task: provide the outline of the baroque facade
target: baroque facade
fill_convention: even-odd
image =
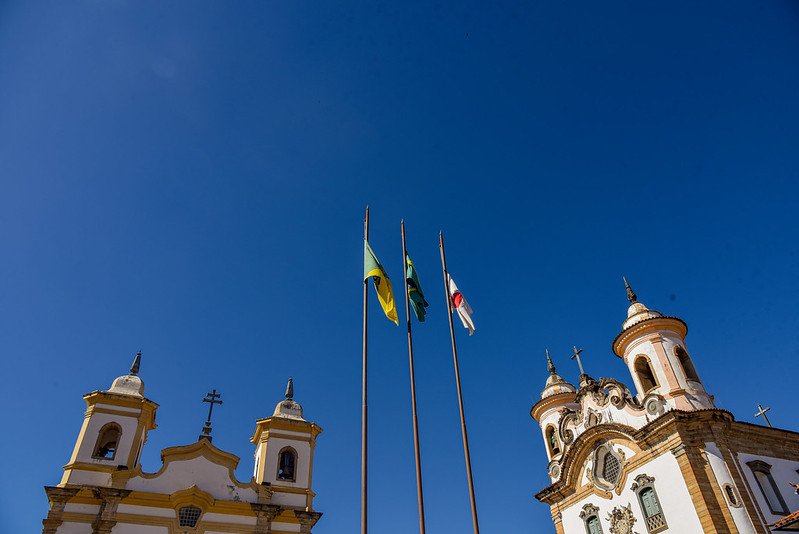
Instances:
[[[207,428],[195,443],[163,449],[160,454],[163,464],[156,473],[146,473],[141,469],[140,458],[149,431],[156,429],[155,418],[158,405],[144,396],[144,384],[138,375],[141,357],[139,352],[129,373],[116,379],[108,390],[90,392],[84,396],[87,408],[74,449],[59,485],[44,487],[51,507],[43,523],[43,534],[164,534],[269,533],[274,534],[309,533],[322,514],[313,510],[314,493],[311,486],[316,438],[323,429],[304,419],[301,405],[293,400],[293,381],[289,380],[285,398],[279,402],[271,416],[258,420],[251,441],[255,447],[254,475],[249,481],[238,481],[234,473],[240,458],[214,446]]]
[[[654,534],[668,531],[679,534],[718,533],[766,534],[775,530],[799,530],[799,516],[793,521],[791,511],[799,508],[799,497],[790,483],[799,478],[799,433],[737,421],[730,412],[717,408],[702,383],[686,345],[687,325],[683,320],[648,309],[627,284],[629,307],[627,317],[612,344],[613,351],[628,366],[634,385],[634,392],[615,379],[594,379],[581,371],[578,387],[569,383],[558,374],[547,352],[549,375],[540,399],[531,409],[531,415],[540,425],[549,462],[548,469],[551,484],[535,495],[537,499],[549,505],[557,534]]]

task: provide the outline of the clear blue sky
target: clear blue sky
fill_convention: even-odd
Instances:
[[[627,311],[621,276],[627,274],[643,302],[689,323],[688,348],[709,391],[741,420],[752,421],[757,402],[770,406],[773,424],[795,429],[797,361],[799,357],[797,201],[799,190],[799,9],[795,2],[306,2],[2,2],[0,15],[0,341],[5,356],[0,531],[37,532],[47,507],[43,486],[58,483],[83,419],[83,393],[108,387],[141,348],[147,396],[162,405],[142,458],[145,470],[156,471],[161,448],[195,441],[206,412],[199,399],[212,387],[225,398],[214,422],[215,444],[241,457],[239,477],[251,475],[254,420],[270,414],[291,374],[306,415],[325,429],[318,442],[314,479],[320,534],[356,533],[359,521],[362,217],[365,204],[372,206],[372,245],[396,283],[401,280],[400,218],[408,223],[408,242],[431,307],[415,338],[429,532],[468,532],[470,520],[437,244],[438,229],[446,231],[450,268],[475,311],[476,335],[458,331],[479,509],[485,533],[551,533],[548,508],[531,497],[547,483],[545,454],[537,425],[528,414],[547,377],[543,349],[549,346],[563,375],[574,381],[578,372],[567,356],[573,343],[585,348],[585,365],[592,375],[631,379],[609,347]],[[371,513],[373,533],[407,534],[417,527],[404,330],[383,319],[371,297]]]

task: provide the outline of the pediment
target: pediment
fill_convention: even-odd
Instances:
[[[234,472],[240,460],[237,456],[217,448],[206,440],[201,440],[193,444],[163,449],[161,455],[163,466],[156,473],[143,473],[140,468],[130,472],[115,473],[114,479],[128,478],[124,483],[125,489],[167,495],[171,495],[189,490],[202,492],[217,500],[253,502],[259,502],[259,495],[267,491],[252,480],[246,483],[237,480]]]

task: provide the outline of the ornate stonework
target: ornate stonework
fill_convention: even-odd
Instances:
[[[633,531],[633,526],[636,521],[630,503],[626,506],[622,506],[616,507],[609,513],[607,518],[610,523],[610,530],[611,534],[638,534]]]

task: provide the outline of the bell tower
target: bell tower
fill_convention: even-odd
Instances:
[[[255,455],[255,481],[260,484],[269,485],[273,493],[272,503],[296,510],[313,512],[313,499],[315,495],[312,489],[313,462],[316,437],[323,431],[319,426],[304,419],[302,406],[294,400],[294,382],[289,378],[284,399],[278,403],[272,416],[256,421],[256,429],[251,441],[256,446]]]
[[[625,278],[624,281],[630,305],[628,309],[627,318],[622,325],[622,330],[615,339],[612,346],[615,354],[624,360],[633,378],[636,387],[638,400],[644,402],[647,397],[660,396],[669,408],[688,411],[714,408],[713,399],[705,390],[686,347],[687,324],[677,317],[665,316],[641,303]]]
[[[155,413],[158,405],[144,397],[144,384],[138,375],[141,362],[141,352],[137,352],[129,374],[116,378],[108,390],[90,392],[83,397],[87,405],[84,421],[68,464],[64,466],[64,473],[60,485],[75,484],[87,484],[101,486],[111,486],[111,474],[118,470],[130,470],[139,465],[141,451],[149,431],[155,428]]]

